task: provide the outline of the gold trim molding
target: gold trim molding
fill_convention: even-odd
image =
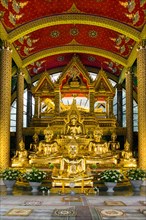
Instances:
[[[57,55],[57,54],[70,53],[83,53],[95,55],[105,57],[109,59],[111,59],[116,62],[124,66],[125,67],[127,67],[127,60],[122,57],[118,55],[108,51],[92,47],[79,46],[77,45],[73,45],[71,46],[64,46],[56,48],[53,48],[41,51],[41,52],[36,53],[31,56],[30,56],[23,60],[22,67],[23,68],[24,68],[31,63],[43,58],[50,56]]]
[[[12,31],[8,34],[8,41],[11,43],[24,36],[32,32],[40,29],[43,28],[56,25],[75,24],[90,25],[95,26],[99,26],[101,27],[110,29],[125,35],[130,38],[136,41],[139,41],[140,32],[130,26],[124,24],[117,21],[114,21],[110,19],[96,16],[81,14],[62,14],[60,15],[47,17],[38,19],[38,20],[30,22],[21,26],[16,29]]]

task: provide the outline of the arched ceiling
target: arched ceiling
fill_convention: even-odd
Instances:
[[[46,70],[49,72],[53,68],[62,68],[66,66],[72,58],[74,54],[77,54],[85,67],[98,69],[102,68],[107,72],[118,78],[119,82],[123,82],[125,71],[132,66],[136,59],[137,53],[137,46],[142,39],[146,39],[146,0],[140,0],[70,0],[0,0],[0,40],[7,40],[12,46],[13,51],[12,55],[14,62],[18,68],[22,68],[25,74],[25,78],[28,83],[30,83],[32,78]],[[13,66],[12,74],[16,73],[17,68]]]

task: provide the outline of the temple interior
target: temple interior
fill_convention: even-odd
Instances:
[[[57,1],[49,0],[42,1],[10,0],[0,0],[0,172],[7,168],[17,169],[21,171],[28,171],[35,167],[40,170],[45,171],[50,175],[47,184],[51,184],[52,192],[56,193],[59,188],[63,194],[72,186],[79,187],[79,192],[83,193],[88,189],[94,187],[97,182],[97,176],[101,171],[110,169],[125,170],[139,168],[146,170],[146,2],[137,0],[112,0],[69,0],[61,0]],[[25,181],[19,181],[18,186],[27,185]],[[129,184],[126,179],[122,187]]]

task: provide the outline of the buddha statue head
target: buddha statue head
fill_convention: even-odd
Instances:
[[[117,136],[116,132],[113,132],[111,136],[112,141],[115,141],[117,137]]]
[[[75,158],[78,154],[78,145],[75,139],[73,139],[69,142],[68,149],[68,154],[69,158]]]
[[[94,131],[93,133],[94,139],[97,139],[95,140],[100,141],[103,135],[103,130],[101,128],[97,127]]]
[[[23,139],[21,139],[21,141],[19,143],[19,148],[20,150],[24,150],[25,149],[25,145]]]
[[[70,118],[70,121],[72,125],[75,125],[78,120],[78,115],[74,113],[72,114],[71,114],[69,118]]]
[[[49,125],[48,126],[44,131],[44,133],[46,141],[50,141],[52,139],[53,135],[53,131]]]

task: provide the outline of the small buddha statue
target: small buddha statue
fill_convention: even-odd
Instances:
[[[124,145],[124,149],[121,153],[120,165],[122,165],[124,167],[137,167],[137,161],[133,156],[133,154],[131,150],[130,149],[130,145],[128,141],[126,140],[125,144]]]
[[[116,142],[117,136],[117,135],[114,131],[111,136],[111,141],[108,142],[108,148],[113,151],[119,150],[120,148],[120,144],[117,140]]]
[[[25,150],[25,145],[22,139],[19,143],[19,150],[17,150],[15,155],[14,156],[11,160],[11,166],[14,167],[24,167],[22,166],[27,167],[29,165],[28,160],[28,153],[26,149]]]
[[[98,130],[94,130],[93,136],[94,140],[92,142],[91,140],[88,146],[88,150],[90,155],[99,155],[104,154],[108,152],[108,147],[107,142],[102,140],[102,136],[103,134],[101,130],[102,129],[96,129]]]
[[[36,132],[33,136],[33,141],[30,145],[30,152],[33,153],[34,151],[34,153],[38,151],[39,139],[39,137],[37,133]]]

